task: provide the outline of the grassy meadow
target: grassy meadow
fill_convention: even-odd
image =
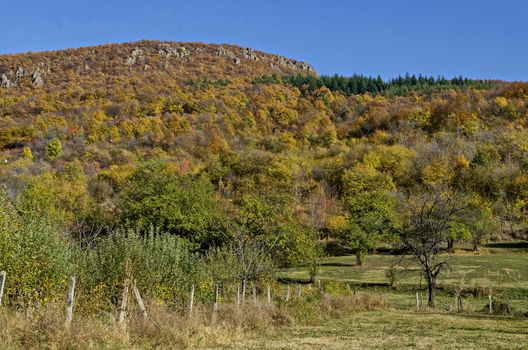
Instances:
[[[418,313],[390,310],[386,311],[368,311],[351,314],[339,319],[332,319],[319,325],[301,325],[278,329],[274,333],[258,336],[225,346],[225,348],[250,349],[402,349],[502,349],[506,350],[521,349],[526,349],[526,340],[528,336],[528,321],[520,318],[484,317],[454,315],[442,313]]]
[[[419,269],[407,259],[391,255],[372,255],[366,258],[363,266],[357,266],[354,256],[329,257],[321,259],[318,277],[322,284],[344,283],[352,290],[384,298],[389,306],[387,309],[352,313],[314,325],[299,325],[276,329],[273,333],[225,346],[229,348],[252,349],[466,349],[527,349],[526,340],[528,336],[528,318],[523,315],[528,309],[528,252],[526,243],[515,244],[490,244],[477,253],[460,250],[449,257],[451,270],[446,270],[440,277],[441,288],[437,297],[437,309],[416,311],[416,291],[420,292],[425,304],[427,296],[426,285],[420,278]],[[507,303],[515,311],[514,315],[487,314],[487,292],[490,288],[495,301]],[[301,281],[309,279],[306,271],[290,269],[282,273],[282,278]],[[389,288],[386,272],[392,266],[397,266],[399,273],[396,289]],[[459,290],[464,297],[464,311],[456,314],[454,296]]]

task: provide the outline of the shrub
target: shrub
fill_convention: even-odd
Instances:
[[[2,202],[0,209],[0,269],[7,272],[6,294],[12,302],[26,306],[30,304],[40,304],[54,299],[66,289],[66,281],[72,271],[71,256],[71,250],[66,237],[59,228],[44,217],[27,214],[20,216],[17,212],[13,203],[8,200],[5,195],[0,195]]]
[[[46,145],[45,152],[45,159],[50,161],[62,156],[62,145],[59,139],[56,138],[52,140]]]
[[[129,271],[137,286],[145,296],[165,301],[179,301],[183,296],[188,294],[191,284],[195,285],[197,292],[203,289],[212,291],[212,282],[206,275],[202,260],[197,254],[193,253],[190,244],[185,240],[173,235],[151,232],[143,235],[135,230],[122,231],[113,233],[99,240],[95,247],[84,252],[80,265],[82,285],[90,297],[99,302],[117,301],[120,295],[125,274],[125,262],[129,263]]]

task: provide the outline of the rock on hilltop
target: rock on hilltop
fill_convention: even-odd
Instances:
[[[184,80],[199,78],[220,79],[233,79],[237,78],[248,79],[267,74],[315,74],[311,66],[305,63],[287,58],[233,45],[224,45],[180,42],[141,41],[136,43],[114,44],[46,52],[0,55],[0,89],[35,88],[54,89],[63,88],[70,84],[85,85],[85,84],[104,83],[112,77],[138,75],[145,78],[169,76],[173,79]]]

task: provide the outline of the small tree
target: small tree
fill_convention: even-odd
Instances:
[[[446,258],[441,254],[450,235],[452,226],[455,222],[459,222],[463,212],[464,205],[459,194],[433,187],[431,190],[424,190],[416,194],[402,195],[403,226],[399,233],[401,243],[404,247],[422,267],[422,271],[428,286],[428,303],[430,307],[434,307],[437,287],[437,278],[440,273],[448,264]]]
[[[356,257],[357,265],[362,265],[364,257],[377,246],[381,239],[393,236],[396,229],[400,224],[400,219],[395,208],[395,198],[391,193],[385,192],[374,191],[360,193],[353,197],[348,202],[348,210],[350,218],[349,222],[342,236],[343,243],[352,250]]]
[[[45,159],[48,160],[53,160],[61,156],[62,156],[63,149],[62,151],[62,145],[59,139],[55,138],[48,143],[45,148]]]
[[[467,217],[467,225],[470,233],[469,236],[469,240],[473,247],[473,251],[476,252],[478,251],[478,245],[480,244],[491,235],[491,233],[498,227],[493,219],[491,211],[489,208],[475,208]]]

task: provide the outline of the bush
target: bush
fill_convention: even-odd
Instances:
[[[125,275],[125,262],[129,263],[129,272],[138,287],[145,296],[166,301],[178,301],[188,294],[191,285],[194,284],[197,291],[204,290],[212,290],[212,281],[207,276],[202,258],[192,251],[190,244],[185,240],[175,236],[152,231],[143,235],[134,230],[116,232],[99,240],[94,248],[83,253],[83,257],[80,262],[81,278],[81,285],[91,298],[96,301],[106,303],[111,302],[116,303],[119,299]]]
[[[50,161],[62,156],[63,149],[62,151],[62,145],[59,139],[56,138],[52,140],[46,145],[45,152],[45,159]]]
[[[60,229],[44,217],[26,214],[22,217],[17,212],[13,203],[4,195],[0,195],[2,202],[0,209],[0,270],[5,270],[7,274],[6,292],[9,302],[20,304],[26,306],[30,304],[40,304],[57,298],[66,290],[67,280],[72,271],[71,250],[67,239]]]

